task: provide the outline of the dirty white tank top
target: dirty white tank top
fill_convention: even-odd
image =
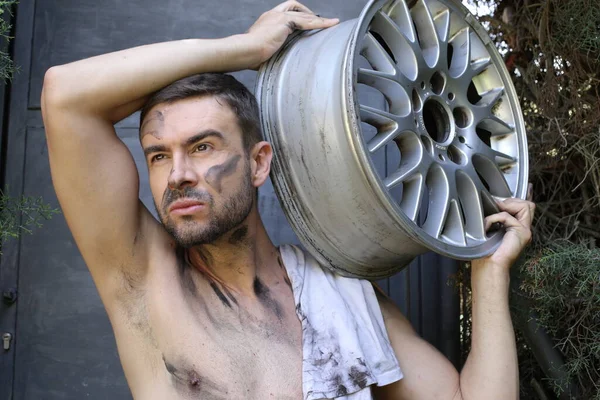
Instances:
[[[280,247],[281,256],[291,282],[296,305],[296,312],[302,323],[303,335],[303,400],[332,399],[363,400],[372,400],[370,385],[384,386],[402,379],[403,375],[390,343],[384,323],[382,314],[371,283],[365,280],[344,277],[336,274],[321,266],[314,257],[294,245],[285,245]]]

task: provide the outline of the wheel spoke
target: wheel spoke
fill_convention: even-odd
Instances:
[[[430,158],[424,153],[424,149],[422,144],[415,133],[411,132],[405,132],[396,139],[400,152],[401,156],[399,168],[387,176],[384,180],[384,184],[389,190],[418,173],[425,177],[430,164]]]
[[[393,76],[377,71],[360,68],[358,71],[358,82],[372,87],[380,91],[388,101],[390,113],[400,116],[405,116],[409,114],[411,110],[411,100],[403,87],[399,83],[395,81]]]
[[[408,6],[405,1],[398,1],[392,3],[386,13],[393,22],[402,33],[408,41],[414,43],[416,40],[416,34]]]
[[[480,191],[483,209],[486,216],[500,212],[496,202],[490,192],[487,189],[483,188]]]
[[[375,70],[385,73],[389,75],[394,75],[396,70],[394,61],[378,41],[374,37],[371,33],[367,33],[363,41],[363,48],[361,53],[370,63]]]
[[[440,45],[434,20],[428,7],[424,0],[419,0],[413,7],[411,10],[411,14],[418,33],[419,42],[424,60],[429,67],[432,68],[437,64],[440,57]]]
[[[470,27],[465,27],[454,35],[449,42],[453,47],[452,59],[450,63],[449,71],[449,75],[454,78],[460,78],[464,76],[470,68],[471,47],[470,42]]]
[[[497,136],[509,134],[514,132],[515,128],[514,124],[508,122],[495,115],[489,115],[489,116],[482,118],[478,126],[492,133],[492,136]]]
[[[431,169],[426,179],[426,184],[429,191],[429,201],[426,220],[422,228],[430,235],[435,238],[439,238],[448,211],[450,200],[450,194],[448,178],[445,172],[441,167]]]
[[[358,82],[366,84],[373,86],[377,88],[373,82],[383,80],[388,80],[394,83],[395,82],[394,75],[389,73],[376,70],[369,69],[363,68],[359,68],[358,73]],[[381,87],[384,83],[378,83]]]
[[[475,77],[480,74],[488,68],[492,64],[491,57],[483,57],[485,58],[480,58],[471,62],[470,63],[469,67],[465,72],[461,78],[469,82]]]
[[[417,44],[410,40],[388,15],[378,11],[371,24],[370,30],[380,35],[386,43],[394,56],[396,63],[396,67],[403,76],[410,81],[414,82],[418,77],[419,64],[417,60],[417,56],[420,51]]]
[[[438,37],[440,42],[444,43],[448,41],[450,30],[450,11],[446,8],[437,12],[434,18],[434,23],[437,31]]]
[[[463,172],[459,171],[456,178],[457,184],[457,190],[462,209],[468,211],[464,213],[466,233],[471,237],[477,240],[485,240],[484,217],[484,211],[479,192],[480,190],[470,177]]]
[[[400,167],[394,172],[384,179],[384,183],[387,188],[391,189],[403,182],[405,180],[411,177],[416,174],[419,170],[419,165],[407,162],[401,162]]]
[[[497,166],[501,168],[504,168],[508,166],[513,165],[517,162],[517,158],[496,150],[489,148],[488,152],[484,153],[486,157],[494,161]]]
[[[498,102],[504,94],[504,88],[495,88],[488,91],[480,95],[481,99],[478,104],[487,108],[490,114],[492,114],[491,110]]]
[[[441,233],[441,238],[451,244],[466,246],[466,241],[465,228],[463,222],[462,211],[456,199],[451,199],[443,229]]]
[[[488,185],[491,193],[500,197],[511,197],[511,191],[502,171],[494,161],[486,157],[476,153],[472,158],[474,169],[481,175]]]
[[[389,113],[382,110],[361,104],[360,107],[360,117],[362,121],[367,123],[379,129],[386,129],[392,126],[397,124],[395,120],[395,116]]]
[[[499,212],[497,205],[491,194],[474,168],[462,169],[462,173],[466,174],[471,181],[474,185],[476,189],[482,205],[484,216],[487,216]]]
[[[386,145],[398,135],[400,131],[399,131],[397,125],[392,127],[385,130],[379,131],[367,144],[369,152],[374,153]]]
[[[417,218],[423,194],[424,186],[424,179],[423,175],[419,174],[403,183],[403,188],[402,199],[400,203],[401,208],[408,218],[409,218],[415,223]]]

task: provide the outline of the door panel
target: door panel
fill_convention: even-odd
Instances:
[[[38,108],[44,73],[49,67],[104,53],[149,43],[190,38],[217,38],[245,32],[262,13],[282,2],[278,0],[261,1],[245,0],[222,0],[217,2],[206,0],[69,0],[45,0],[36,2],[33,59],[29,105]],[[306,0],[302,3],[323,16],[339,17],[343,20],[357,18],[367,1],[355,0]],[[245,74],[244,82],[249,88],[254,86],[254,74]]]
[[[33,40],[15,40],[15,56],[23,63],[22,73],[15,76],[11,96],[7,170],[7,182],[12,182],[12,193],[43,197],[45,202],[58,207],[50,176],[44,132],[40,122],[39,100],[44,73],[50,66],[150,42],[196,37],[218,37],[245,31],[263,11],[276,5],[280,1],[223,0],[219,2],[195,0],[132,0],[123,2],[116,0],[23,0],[19,6],[19,24],[16,33],[26,39],[28,26]],[[58,214],[31,235],[23,236],[15,249],[7,246],[0,271],[18,271],[19,299],[16,304],[17,312],[14,348],[15,356],[13,400],[103,399],[131,399],[118,358],[111,327],[92,280],[62,216]],[[430,254],[425,270],[421,259],[393,278],[379,283],[432,343],[451,355],[447,348],[458,342],[454,327],[458,328],[458,303],[455,295],[449,294],[445,282],[455,263]],[[286,220],[269,180],[259,191],[259,210],[274,244],[299,243]],[[117,133],[133,154],[140,176],[140,198],[149,209],[154,212],[145,163],[138,140],[138,116],[134,115],[117,124]],[[366,1],[333,0],[326,2],[306,0],[305,4],[323,15],[339,17],[343,20],[357,17]],[[233,74],[249,88],[253,88],[256,74],[250,70]],[[384,157],[378,164],[383,169],[390,160]],[[444,302],[440,303],[441,292],[447,293]],[[422,302],[434,302],[428,308]],[[4,275],[0,274],[0,287]]]
[[[43,229],[36,230],[35,234],[22,236],[19,269],[19,296],[18,307],[15,374],[15,399],[88,399],[127,398],[129,392],[117,356],[115,343],[111,327],[90,275],[63,218],[60,214],[44,224]],[[42,196],[51,206],[59,207],[50,178],[46,143],[43,129],[33,129],[27,130],[24,193],[30,196]]]

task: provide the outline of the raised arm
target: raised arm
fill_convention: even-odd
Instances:
[[[402,380],[386,387],[375,388],[374,393],[377,400],[441,399],[452,400],[510,400],[519,398],[519,379],[515,338],[509,310],[509,269],[531,238],[531,226],[535,205],[528,201],[509,199],[499,203],[500,213],[486,218],[486,229],[494,222],[501,222],[507,230],[501,245],[492,256],[472,262],[472,348],[460,375],[449,361],[432,346],[416,335],[409,323],[392,302],[379,293],[380,302],[390,340],[405,376]]]
[[[114,269],[145,265],[144,260],[135,260],[131,257],[143,257],[148,252],[136,250],[146,245],[148,231],[157,230],[157,224],[138,199],[139,177],[131,154],[115,133],[113,124],[139,109],[150,94],[181,78],[201,72],[232,71],[255,67],[268,59],[281,45],[293,29],[326,28],[338,21],[320,18],[298,3],[289,1],[264,14],[247,33],[216,40],[191,39],[147,45],[116,52],[50,68],[45,75],[41,103],[48,144],[51,173],[55,189],[69,227],[97,285],[101,286]]]

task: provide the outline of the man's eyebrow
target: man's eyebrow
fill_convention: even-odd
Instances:
[[[225,141],[224,135],[220,132],[212,129],[210,129],[198,133],[195,135],[189,138],[185,141],[185,146],[189,146],[208,137],[216,137],[224,141]],[[162,145],[154,145],[148,147],[144,149],[145,156],[152,153],[159,152],[165,152],[168,150],[166,146]]]
[[[207,129],[209,130],[202,131],[191,137],[186,140],[186,146],[188,146],[204,139],[208,137],[216,137],[222,140],[223,141],[225,141],[224,135],[220,132],[216,130],[212,129]]]
[[[147,156],[152,153],[160,152],[164,152],[167,151],[167,147],[163,145],[152,145],[154,146],[150,146],[144,149],[144,155]]]

